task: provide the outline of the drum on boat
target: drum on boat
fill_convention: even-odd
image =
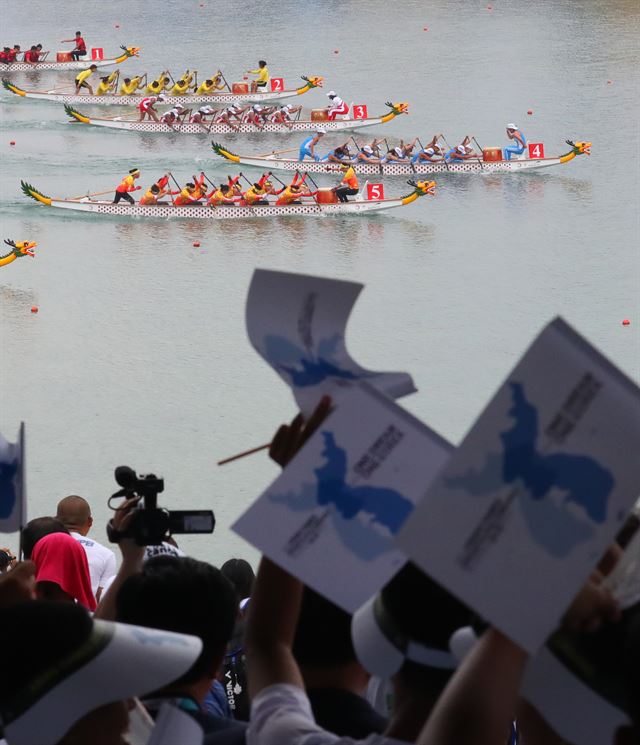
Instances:
[[[328,115],[326,109],[311,109],[311,121],[328,121]]]
[[[58,51],[56,55],[56,62],[69,62],[73,61],[72,55],[70,51]]]
[[[243,94],[248,93],[249,89],[248,83],[244,82],[234,82],[232,85],[232,93],[237,94]]]
[[[492,162],[502,161],[503,159],[502,149],[497,147],[490,148],[484,148],[482,152],[483,152],[483,161]]]
[[[317,189],[316,199],[319,204],[332,204],[338,202],[338,198],[336,194],[331,187],[325,187]]]

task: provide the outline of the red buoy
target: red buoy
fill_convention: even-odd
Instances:
[[[35,305],[31,307],[31,313],[38,313],[39,309],[37,305],[36,307]]]
[[[630,321],[629,319],[625,319],[622,321],[622,325],[626,326],[630,325]]]
[[[424,27],[423,29],[425,32],[428,31],[428,27]]]
[[[613,85],[613,81],[611,80],[607,80],[607,84],[611,85],[612,83]]]
[[[200,242],[196,241],[194,243],[193,241],[193,246],[196,247],[200,247]]]
[[[492,10],[492,6],[490,5],[488,5],[487,8],[487,10]]]
[[[115,28],[120,28],[120,25],[119,24],[115,24]]]
[[[533,110],[529,109],[527,112],[528,115],[533,115]]]
[[[337,50],[334,50],[334,54],[339,54],[339,50],[335,49]]]
[[[16,142],[12,140],[12,141],[9,142],[10,145],[13,146],[17,143]]]

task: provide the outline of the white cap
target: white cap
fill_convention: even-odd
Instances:
[[[508,123],[506,127],[508,129],[512,130],[516,130],[519,128],[513,123]]]
[[[157,690],[179,678],[191,668],[201,651],[203,642],[196,637],[119,623],[94,620],[91,634],[73,653],[60,661],[52,675],[36,681],[31,689],[16,691],[16,700],[3,702],[2,713],[5,737],[13,745],[55,745],[79,719],[100,706]]]
[[[330,91],[326,94],[329,98],[334,97],[337,95],[334,90]]]
[[[166,95],[164,92],[162,92],[157,96],[157,100],[165,100],[167,96]]]
[[[184,106],[180,103],[176,103],[174,106],[175,109],[184,109]]]
[[[253,107],[254,110],[257,111],[261,111],[263,107],[262,106],[258,104],[254,104]]]
[[[367,145],[365,145],[362,149],[364,150],[362,151],[369,153],[373,153],[373,150],[371,146]]]
[[[282,107],[285,109],[291,109],[293,108],[293,104],[287,104]]]
[[[459,153],[463,154],[466,152],[467,148],[465,145],[458,145],[457,148],[456,148]]]
[[[322,134],[322,135],[326,134],[326,130],[324,128],[320,128],[316,130],[316,134]]]

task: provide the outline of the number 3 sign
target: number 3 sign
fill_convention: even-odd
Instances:
[[[271,92],[280,92],[284,91],[284,78],[271,78]]]
[[[355,105],[354,103],[353,110],[353,115],[354,119],[367,119],[368,115],[367,106],[365,105]]]
[[[367,186],[367,199],[375,201],[382,200],[384,199],[384,188],[382,183],[368,183]]]
[[[544,159],[544,147],[543,143],[529,143],[528,146],[529,158],[534,159]]]

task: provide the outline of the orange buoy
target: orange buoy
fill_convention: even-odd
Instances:
[[[630,325],[630,321],[629,319],[625,319],[622,321],[622,325],[626,326]]]
[[[31,307],[31,313],[38,313],[39,309],[37,305],[36,307],[35,305]]]
[[[527,112],[528,115],[533,115],[533,110],[529,109]]]
[[[10,145],[13,146],[17,143],[16,142],[12,140],[12,141],[9,142]]]
[[[196,247],[200,247],[200,242],[196,241],[194,243],[193,241],[193,246]]]

